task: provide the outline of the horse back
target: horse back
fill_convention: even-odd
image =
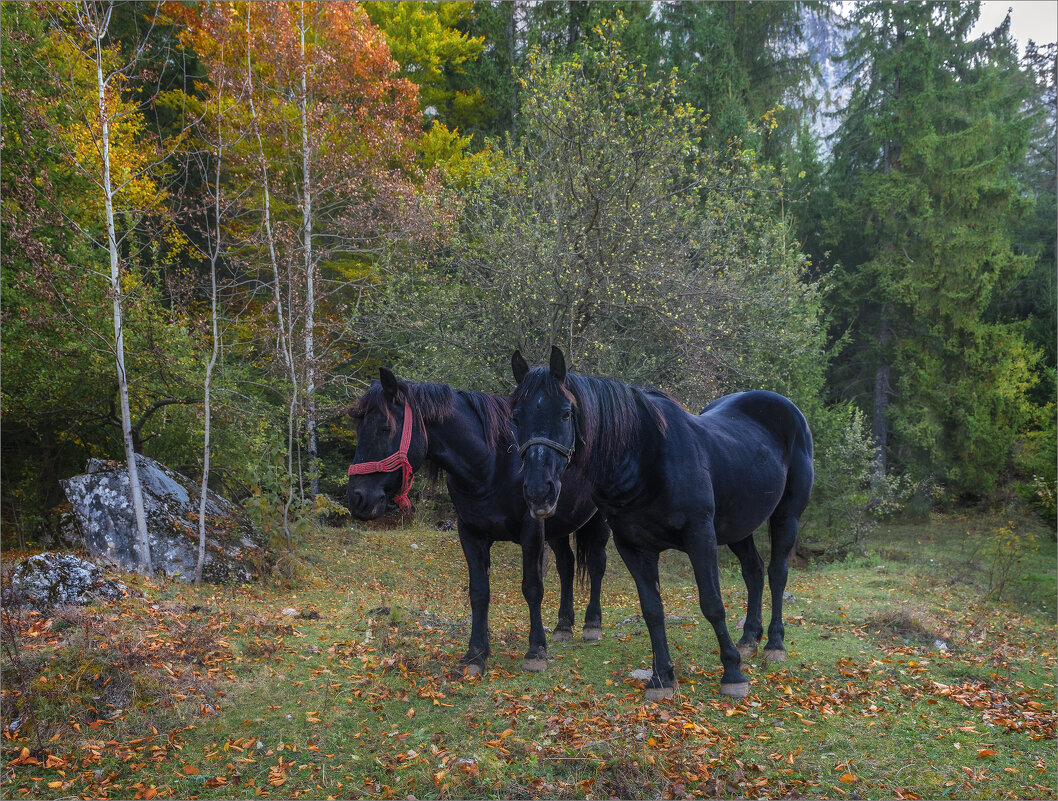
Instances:
[[[779,394],[762,390],[737,393],[723,397],[709,404],[697,418],[704,443],[704,456],[711,478],[718,521],[747,518],[743,524],[755,526],[776,514],[798,517],[807,504],[813,480],[813,444],[811,432],[804,416],[793,402]]]
[[[765,431],[792,456],[803,454],[811,461],[813,454],[813,440],[808,424],[803,414],[791,400],[780,394],[763,390],[755,390],[726,395],[708,404],[698,418],[708,425],[725,429],[735,436],[745,436],[755,441],[759,430]]]

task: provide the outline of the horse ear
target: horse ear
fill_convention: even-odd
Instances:
[[[516,350],[513,354],[511,358],[512,369],[516,382],[520,385],[530,369],[528,364],[520,352],[520,350]]]
[[[380,367],[379,372],[380,380],[387,402],[391,403],[395,402],[399,389],[397,379],[394,373],[386,367]]]
[[[564,382],[567,371],[566,364],[563,353],[558,347],[553,345],[551,350],[550,365],[550,372],[553,378],[560,383]]]

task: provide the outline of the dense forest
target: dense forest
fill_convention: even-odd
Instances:
[[[346,411],[384,364],[405,377],[497,392],[511,391],[510,356],[515,347],[538,362],[558,343],[576,370],[661,387],[695,410],[722,393],[760,387],[785,393],[806,412],[816,439],[817,490],[803,529],[807,543],[839,551],[859,543],[879,514],[942,505],[1029,503],[1053,523],[1056,470],[1055,45],[1030,45],[1020,54],[1006,24],[977,35],[978,4],[858,2],[845,17],[827,3],[519,2],[4,2],[0,5],[2,86],[2,513],[5,537],[31,541],[64,497],[58,480],[82,471],[88,457],[122,459],[143,452],[240,500],[260,518],[282,520],[288,542],[302,521],[338,508],[356,439]]]

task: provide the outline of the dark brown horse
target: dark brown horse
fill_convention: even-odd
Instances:
[[[446,385],[399,381],[390,370],[382,368],[379,381],[373,383],[351,412],[357,422],[357,446],[354,465],[373,462],[390,466],[390,470],[350,475],[346,496],[351,513],[359,519],[374,519],[393,507],[393,498],[406,496],[405,475],[398,467],[401,436],[409,409],[413,418],[405,455],[410,468],[417,471],[427,458],[443,469],[458,518],[458,533],[468,567],[472,624],[469,648],[460,662],[472,674],[483,670],[489,655],[488,626],[490,548],[495,541],[511,541],[521,546],[523,566],[522,590],[530,612],[529,646],[522,667],[535,672],[546,668],[546,639],[541,617],[542,573],[545,540],[555,553],[562,594],[554,639],[571,639],[574,618],[573,597],[574,558],[568,536],[576,531],[578,573],[588,573],[591,591],[581,636],[587,641],[601,638],[601,584],[605,569],[609,529],[591,501],[581,475],[571,470],[564,499],[547,522],[531,517],[522,495],[521,462],[515,442],[507,397],[456,390]]]

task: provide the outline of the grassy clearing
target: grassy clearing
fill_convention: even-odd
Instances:
[[[718,696],[719,664],[712,631],[702,618],[686,557],[674,552],[663,556],[662,586],[681,691],[674,701],[646,704],[632,670],[649,666],[649,644],[631,579],[614,552],[604,588],[604,641],[552,643],[548,671],[529,675],[518,669],[526,646],[526,612],[520,593],[520,557],[513,545],[497,545],[492,558],[492,670],[471,680],[451,672],[469,636],[465,567],[455,535],[422,528],[317,531],[302,549],[303,569],[294,589],[262,586],[216,589],[139,583],[145,595],[57,625],[58,618],[25,617],[18,632],[31,681],[12,685],[10,658],[4,655],[4,797],[360,797],[473,798],[484,797],[1055,798],[1055,546],[1045,531],[1031,560],[1007,575],[1004,601],[989,599],[985,540],[1008,521],[951,518],[879,532],[872,557],[792,571],[786,608],[788,661],[776,666],[752,660],[750,698],[735,702]],[[746,594],[734,559],[724,556],[721,573],[731,629],[741,615]],[[32,693],[61,687],[41,701],[34,724],[8,729]],[[546,581],[545,623],[555,622],[558,584],[552,570]],[[106,695],[117,680],[126,690]]]

